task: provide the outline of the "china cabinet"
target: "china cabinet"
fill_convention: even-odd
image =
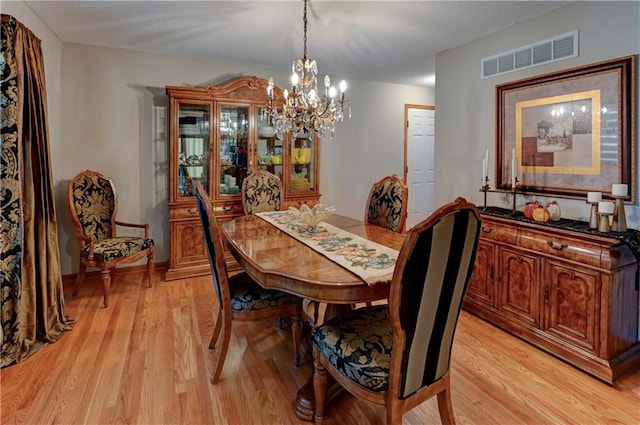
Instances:
[[[593,232],[584,232],[534,223],[530,220],[520,220],[481,213],[483,222],[475,266],[464,303],[465,309],[518,336],[608,383],[612,383],[619,376],[640,366],[640,302],[638,283],[638,262],[629,245],[615,238]]]
[[[170,101],[169,142],[169,206],[170,258],[166,279],[170,280],[211,273],[195,201],[195,182],[199,181],[209,195],[219,220],[224,222],[242,214],[240,189],[244,178],[253,171],[260,169],[269,171],[281,178],[284,191],[283,208],[305,204],[315,205],[320,199],[318,173],[319,143],[302,135],[294,140],[288,134],[280,141],[263,110],[266,97],[267,81],[256,77],[242,77],[217,86],[195,87],[167,86],[166,91]],[[282,91],[275,88],[275,99],[282,102]],[[232,271],[236,263],[228,256],[229,267]]]

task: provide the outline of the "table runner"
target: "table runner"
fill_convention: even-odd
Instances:
[[[321,222],[315,231],[309,230],[308,226],[288,211],[260,212],[255,215],[266,221],[363,279],[369,286],[381,282],[387,282],[391,280],[398,255],[398,251],[348,232],[325,222]]]

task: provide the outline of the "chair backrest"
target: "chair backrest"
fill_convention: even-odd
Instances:
[[[219,301],[220,308],[224,310],[230,302],[230,297],[226,264],[224,257],[224,246],[221,237],[221,230],[214,214],[212,205],[207,193],[204,190],[200,182],[196,180],[196,197],[199,214],[203,230],[203,235],[211,268],[214,285]]]
[[[449,369],[452,344],[459,314],[474,264],[481,224],[476,207],[461,197],[435,211],[431,216],[408,231],[397,261],[391,286],[389,305],[391,318],[394,326],[393,347],[388,390],[402,399],[406,398],[445,375]]]
[[[100,173],[86,169],[70,180],[68,186],[68,200],[70,212],[77,229],[85,236],[93,237],[96,242],[116,236],[116,229],[115,220],[118,208],[117,194],[112,180]]]
[[[243,180],[242,184],[241,193],[243,209],[246,215],[260,212],[273,211],[280,211],[282,203],[282,184],[279,177],[267,171],[259,170],[252,173]]]
[[[398,175],[394,174],[384,177],[373,184],[369,193],[365,211],[365,222],[381,226],[396,232],[403,232],[407,214],[408,190],[406,185]]]

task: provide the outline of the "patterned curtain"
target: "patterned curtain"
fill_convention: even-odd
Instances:
[[[44,67],[40,40],[27,28],[11,16],[2,14],[1,21],[2,26],[0,74],[2,156],[0,160],[0,257],[2,354],[0,368],[21,360],[45,343],[56,341],[71,323],[64,315],[64,299],[54,200],[54,189],[50,164]]]

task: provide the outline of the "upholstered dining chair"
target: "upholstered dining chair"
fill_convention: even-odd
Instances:
[[[384,177],[372,185],[367,199],[365,214],[365,222],[381,226],[399,233],[403,233],[407,215],[408,188],[401,178],[395,174]]]
[[[294,355],[293,359],[295,367],[299,365],[299,349],[302,337],[302,299],[280,291],[263,289],[245,271],[229,277],[224,256],[222,235],[209,198],[199,182],[196,182],[196,196],[204,237],[212,272],[212,277],[216,293],[218,298],[215,309],[215,317],[214,331],[209,346],[214,352],[212,384],[216,384],[220,376],[230,341],[232,320],[239,321],[259,321],[272,318],[280,320],[283,315],[291,318],[291,325]]]
[[[116,220],[119,205],[116,190],[112,179],[92,170],[85,170],[71,179],[68,184],[68,203],[72,219],[75,225],[75,235],[79,241],[79,248],[80,266],[73,292],[74,296],[78,294],[80,286],[84,279],[87,267],[97,267],[101,269],[101,278],[104,307],[108,307],[112,272],[118,264],[137,262],[147,256],[148,285],[152,288],[154,271],[154,241],[149,236],[149,224],[128,223]],[[144,237],[136,236],[117,236],[116,226],[144,229]]]
[[[320,424],[324,418],[327,372],[353,395],[386,407],[387,424],[402,424],[402,414],[437,394],[442,424],[455,424],[450,392],[450,362],[453,340],[461,306],[473,268],[480,228],[480,221],[476,207],[461,197],[435,211],[431,216],[408,231],[398,257],[391,284],[389,304],[361,308],[330,320],[313,330],[315,422]]]
[[[279,177],[265,170],[259,170],[252,173],[244,179],[242,183],[241,194],[243,209],[245,215],[269,211],[280,211],[282,203],[282,183]]]

